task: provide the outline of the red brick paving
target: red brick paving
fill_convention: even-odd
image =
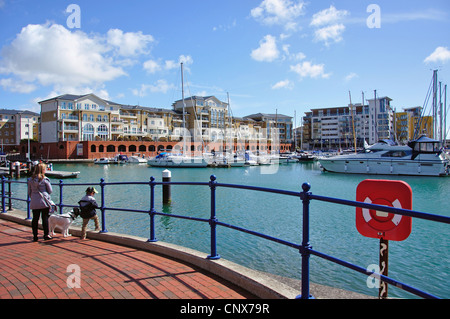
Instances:
[[[31,228],[4,220],[0,220],[0,299],[236,299],[255,298],[254,296],[213,275],[178,261],[132,248],[89,239],[81,241],[78,236],[65,238],[60,234],[56,234],[53,240],[32,242]],[[76,274],[67,268],[73,264],[78,265],[80,270],[80,288],[71,288],[67,285],[76,286],[76,280],[71,280]]]

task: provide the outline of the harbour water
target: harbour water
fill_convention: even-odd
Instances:
[[[357,186],[363,179],[400,179],[408,183],[413,191],[413,210],[449,216],[450,178],[347,175],[322,172],[317,163],[290,163],[270,168],[254,167],[185,169],[181,168],[172,169],[172,181],[187,181],[208,182],[210,175],[215,174],[218,182],[276,188],[301,192],[302,182],[310,182],[312,194],[355,200]],[[389,276],[402,282],[443,298],[450,298],[450,281],[449,250],[450,227],[445,224],[413,219],[412,234],[403,242],[390,241],[389,249]],[[220,221],[253,230],[299,244],[301,243],[302,208],[301,201],[294,197],[244,190],[218,188],[216,194],[216,215]],[[364,237],[357,232],[355,225],[355,208],[312,200],[310,208],[311,218],[310,242],[314,249],[364,267],[378,263],[378,240]],[[217,228],[217,251],[221,257],[251,268],[282,276],[300,279],[301,271],[301,257],[298,251],[269,241],[222,227]],[[79,178],[63,180],[65,184],[78,183],[99,184],[101,177],[107,182],[149,181],[151,175],[161,182],[163,168],[155,168],[140,164],[110,165],[80,164],[54,164],[54,170],[80,171]],[[173,243],[209,253],[210,224],[157,216],[156,236],[158,240]],[[156,210],[175,214],[209,218],[210,210],[210,191],[208,186],[189,186],[173,185],[172,190],[172,202],[170,206],[162,206],[161,186],[156,187]],[[311,256],[311,282],[349,290],[373,296],[378,296],[378,289],[368,288],[366,276],[319,258]],[[145,185],[110,185],[105,190],[106,206],[149,210],[149,187]],[[149,218],[147,214],[112,211],[106,211],[106,230],[149,238]],[[86,186],[64,187],[64,203],[75,205],[84,193]],[[389,287],[389,297],[414,298],[414,296],[394,287]],[[54,187],[53,199],[59,203],[58,180],[52,180]],[[16,194],[24,192],[24,185],[15,184],[12,190]],[[14,203],[19,208],[24,207],[24,203]]]

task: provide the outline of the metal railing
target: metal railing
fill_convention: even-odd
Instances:
[[[58,206],[61,213],[64,207],[78,207],[73,205],[66,205],[63,201],[63,187],[78,186],[87,186],[98,185],[101,190],[101,232],[107,233],[105,211],[115,211],[145,213],[149,215],[149,237],[148,242],[156,242],[155,223],[155,216],[164,216],[207,223],[210,225],[210,254],[206,257],[213,260],[221,258],[217,250],[217,243],[216,230],[217,226],[221,226],[269,240],[298,250],[301,255],[301,293],[298,298],[306,299],[313,298],[310,294],[310,268],[309,261],[311,255],[322,258],[368,276],[371,276],[389,284],[423,298],[440,299],[438,297],[391,278],[313,249],[310,241],[309,232],[310,204],[312,200],[316,200],[338,204],[369,209],[407,216],[441,223],[450,224],[450,217],[385,206],[323,196],[315,195],[310,192],[311,187],[309,183],[302,184],[302,191],[298,192],[269,188],[232,184],[218,183],[215,176],[211,175],[209,182],[157,182],[153,176],[148,182],[116,182],[106,183],[102,178],[98,184],[92,183],[79,183],[65,184],[61,179],[58,184],[59,188],[60,200]],[[216,217],[216,191],[218,187],[250,190],[297,197],[302,201],[302,243],[298,244],[241,227],[221,222]],[[210,186],[210,218],[202,218],[155,211],[155,187],[160,185]],[[110,185],[148,185],[150,192],[150,208],[146,210],[140,210],[123,208],[107,207],[105,200],[105,188]],[[8,180],[2,177],[1,184],[2,198],[2,213],[7,213],[6,206],[7,200],[9,209],[12,209],[12,200],[23,201],[27,203],[27,219],[30,219],[30,199],[16,198],[12,197],[11,188],[11,183],[28,183],[23,181],[16,181]]]

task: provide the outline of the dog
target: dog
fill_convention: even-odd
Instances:
[[[49,216],[48,222],[49,228],[49,232],[51,236],[54,236],[54,231],[57,226],[62,232],[64,237],[72,236],[69,233],[69,228],[70,226],[73,222],[80,214],[80,209],[78,208],[73,208],[73,210],[68,213],[57,215],[56,214]]]

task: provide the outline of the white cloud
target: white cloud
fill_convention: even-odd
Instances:
[[[295,30],[297,27],[297,22],[295,21],[299,16],[304,14],[304,5],[305,5],[303,1],[289,0],[263,0],[259,6],[251,10],[251,16],[258,21],[264,24],[271,25],[283,25],[286,30]]]
[[[28,93],[33,92],[36,88],[37,87],[33,84],[28,83],[11,79],[12,78],[7,78],[9,79],[0,79],[0,85],[6,90],[17,93]]]
[[[353,72],[350,73],[343,79],[347,82],[351,81],[352,79],[360,77],[358,76],[359,75]]]
[[[312,26],[318,27],[322,26],[336,23],[349,14],[349,12],[345,10],[337,10],[332,4],[329,8],[321,11],[313,15],[312,20],[310,24]]]
[[[449,61],[450,61],[450,50],[446,47],[437,47],[433,53],[427,57],[424,61],[426,63],[445,63]]]
[[[349,12],[345,10],[337,10],[332,4],[329,8],[321,11],[313,15],[312,20],[310,26],[318,28],[315,31],[315,41],[324,42],[326,46],[329,46],[332,42],[336,43],[342,41],[343,39],[342,35],[345,30],[345,26],[341,22],[345,17],[349,15]]]
[[[107,33],[107,43],[113,46],[119,55],[124,56],[134,56],[148,53],[148,45],[154,41],[153,36],[143,34],[141,31],[137,32],[128,32],[124,33],[122,30],[116,29],[110,29]]]
[[[330,43],[331,42],[335,42],[335,43],[339,42],[343,40],[342,34],[345,30],[345,26],[342,24],[335,24],[330,26],[329,26],[318,29],[315,32],[315,40],[324,42],[327,47]]]
[[[329,78],[331,74],[329,73],[325,73],[324,70],[324,64],[312,64],[312,63],[308,61],[303,61],[305,62],[299,63],[300,64],[290,66],[290,70],[296,73],[302,78],[308,77],[315,78]]]
[[[152,60],[148,60],[143,63],[143,67],[147,72],[152,74],[157,72],[161,70],[161,67],[157,61]]]
[[[140,88],[141,89],[133,89],[132,92],[135,95],[141,97],[145,96],[149,93],[147,92],[154,93],[166,93],[170,90],[175,88],[176,87],[172,84],[168,84],[166,80],[159,80],[154,84],[142,84]]]
[[[260,41],[260,47],[256,49],[251,52],[251,56],[254,60],[262,62],[264,61],[267,62],[271,62],[278,58],[280,53],[277,47],[276,40],[275,36],[270,35],[266,35],[263,40]]]
[[[147,52],[149,44],[153,41],[153,37],[140,33],[125,33],[117,29],[111,30],[105,35],[89,35],[79,30],[71,31],[61,25],[48,23],[41,25],[26,25],[10,44],[2,48],[0,55],[0,74],[7,74],[9,79],[2,79],[2,86],[7,89],[16,92],[28,93],[39,86],[53,86],[53,90],[66,93],[82,92],[88,90],[94,91],[102,89],[105,82],[127,75],[122,67],[133,64],[126,59],[118,60],[124,57],[133,57]]]
[[[281,88],[292,89],[293,87],[293,83],[291,83],[287,78],[286,80],[280,81],[275,84],[270,88],[275,89],[283,89]]]

